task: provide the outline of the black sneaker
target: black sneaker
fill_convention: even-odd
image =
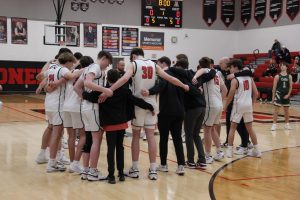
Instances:
[[[196,168],[196,164],[193,162],[189,162],[187,161],[185,165],[185,167],[192,169],[195,169]]]
[[[196,163],[196,168],[199,169],[206,169],[207,168],[207,164],[199,161]]]
[[[124,180],[125,182],[125,175],[123,173],[119,173],[118,178],[119,176],[119,181],[123,182]]]
[[[114,176],[108,176],[107,179],[109,184],[116,184],[116,181]]]

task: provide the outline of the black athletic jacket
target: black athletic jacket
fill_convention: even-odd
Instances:
[[[99,104],[99,112],[100,124],[101,126],[106,125],[114,125],[124,123],[129,121],[135,118],[134,105],[135,105],[144,109],[149,109],[147,110],[153,111],[154,109],[152,105],[144,101],[143,99],[135,97],[129,89],[125,86],[118,89],[114,91],[114,95],[111,97],[106,99],[104,103]],[[101,93],[94,91],[90,93],[86,92],[83,92],[83,99],[87,100],[94,103],[98,103],[98,98]]]

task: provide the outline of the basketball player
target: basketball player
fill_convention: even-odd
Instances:
[[[222,112],[223,108],[223,104],[222,99],[226,98],[227,89],[218,71],[213,79],[203,84],[204,95],[206,102],[206,110],[204,120],[204,136],[206,156],[206,163],[211,164],[214,160],[219,161],[224,158],[224,153],[221,149],[220,139],[217,131],[220,123],[220,119]],[[196,84],[197,82],[197,78],[204,73],[208,73],[213,67],[211,64],[211,59],[207,57],[202,57],[199,62],[201,69],[197,71],[193,79],[193,83]],[[216,147],[216,155],[212,158],[211,153],[212,139]]]
[[[105,180],[107,176],[103,176],[99,170],[97,169],[101,143],[102,141],[103,131],[100,126],[99,119],[99,107],[98,103],[92,103],[86,100],[83,100],[81,110],[82,118],[84,123],[85,131],[92,131],[92,145],[90,153],[90,168],[88,173],[86,176],[88,181],[94,181]],[[86,68],[85,68],[84,72],[76,83],[74,89],[81,98],[82,96],[83,86],[85,91],[89,92],[94,91],[103,92],[108,96],[112,96],[113,92],[109,88],[105,88],[106,80],[106,75],[105,71],[112,62],[112,57],[110,53],[105,51],[100,51],[97,58],[97,64],[92,64]],[[81,175],[84,178],[86,173]]]
[[[292,77],[287,71],[287,64],[285,63],[281,63],[280,66],[280,73],[274,77],[273,89],[272,102],[274,103],[274,107],[273,124],[271,128],[271,131],[275,131],[277,127],[276,122],[277,124],[278,113],[281,106],[284,108],[285,122],[286,123],[284,127],[287,130],[291,130],[291,127],[289,123],[289,115],[290,97],[292,90],[292,86],[293,82],[292,81]]]
[[[114,91],[126,83],[132,76],[133,82],[133,92],[136,97],[142,98],[149,103],[157,110],[157,108],[155,96],[143,97],[141,93],[142,89],[148,90],[155,85],[156,73],[161,77],[174,84],[180,87],[184,88],[184,90],[188,91],[189,87],[181,82],[177,79],[167,74],[159,67],[152,61],[144,58],[144,53],[143,49],[139,48],[134,48],[131,52],[130,56],[132,63],[128,67],[125,74],[110,88],[113,92]],[[137,107],[135,107],[135,112],[136,118],[132,122],[133,131],[132,146],[132,165],[127,175],[133,178],[139,178],[139,168],[138,164],[139,156],[139,141],[141,130],[141,128],[145,128],[146,135],[148,143],[148,147],[150,163],[150,167],[148,177],[151,180],[157,180],[157,175],[156,156],[157,148],[154,133],[155,126],[157,122],[157,115],[153,116],[151,112]],[[100,100],[103,102],[107,98],[103,93],[100,97]]]
[[[244,77],[237,77],[231,81],[231,85],[230,89],[224,109],[225,110],[227,109],[231,101],[233,100],[233,107],[231,117],[231,125],[229,134],[228,139],[228,147],[226,151],[227,158],[233,158],[233,144],[235,131],[242,118],[244,119],[245,125],[248,132],[251,138],[253,145],[253,150],[247,153],[250,156],[257,157],[261,157],[261,153],[258,148],[257,138],[255,133],[252,127],[253,117],[253,104],[258,96],[258,92],[255,84],[252,78],[248,76]],[[241,61],[237,59],[233,59],[228,65],[231,73],[235,73],[242,70],[243,66]]]
[[[0,101],[0,112],[2,109],[3,104],[2,101]],[[3,89],[2,85],[0,85],[0,91],[4,90]]]

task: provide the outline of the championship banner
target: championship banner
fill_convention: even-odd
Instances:
[[[102,50],[110,52],[113,56],[119,56],[119,52],[120,48],[119,46],[120,38],[120,29],[119,27],[115,27],[103,26],[102,29]]]
[[[215,0],[203,0],[203,4],[202,7],[203,5],[202,13],[203,11],[203,16],[202,16],[207,25],[210,26],[214,23],[217,17],[217,1]]]
[[[67,28],[66,33],[66,38],[67,44],[75,44],[76,42],[76,46],[79,47],[80,45],[80,22],[75,22],[67,21],[66,24],[68,26],[76,26],[77,28],[77,30],[74,29],[76,28],[70,27],[72,28]]]
[[[27,44],[28,40],[28,32],[27,23],[27,19],[23,18],[16,18],[12,17],[11,20],[11,34],[12,38],[11,40],[12,44]]]
[[[138,47],[138,41],[139,29],[137,28],[127,28],[123,27],[122,30],[122,56],[129,56],[133,48]]]
[[[35,92],[35,91],[38,86],[39,82],[35,79],[36,75],[40,72],[42,68],[45,64],[45,62],[40,62],[20,61],[0,61],[0,84],[4,87],[4,91],[11,92]]]
[[[140,43],[141,48],[145,50],[159,50],[163,51],[164,49],[164,32],[141,32]]]
[[[235,0],[222,0],[221,3],[221,19],[223,23],[224,23],[226,27],[229,27],[234,20],[235,16]]]
[[[283,4],[282,0],[270,0],[270,5],[269,14],[274,23],[276,23],[281,16],[282,14],[282,8]]]
[[[84,47],[92,47],[96,48],[97,46],[97,24],[95,23],[83,23],[84,27]]]
[[[262,25],[261,24],[265,18],[266,16],[266,0],[255,0],[254,16],[255,20],[257,21],[258,25]]]
[[[5,43],[6,45],[7,41],[7,17],[4,17],[0,16],[0,43]]]
[[[291,20],[292,22],[298,14],[299,12],[299,8],[300,0],[286,0],[286,12],[289,17]]]
[[[241,0],[241,20],[245,27],[246,27],[251,19],[252,13],[251,15],[252,11],[252,0]]]

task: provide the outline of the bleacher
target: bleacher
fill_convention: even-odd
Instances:
[[[267,69],[270,63],[270,59],[268,57],[268,53],[259,53],[254,55],[253,53],[251,54],[236,54],[232,57],[239,59],[243,59],[245,65],[255,65],[256,63],[256,68],[254,74],[254,79],[259,90],[272,90],[273,86],[273,82],[274,78],[272,77],[263,77],[263,74]],[[292,95],[292,99],[291,97],[292,102],[296,104],[300,104],[300,84],[295,84],[294,82],[293,86]],[[298,55],[298,52],[291,52],[291,54],[292,58]],[[295,60],[292,59],[292,64],[289,65],[290,70],[291,69]]]

